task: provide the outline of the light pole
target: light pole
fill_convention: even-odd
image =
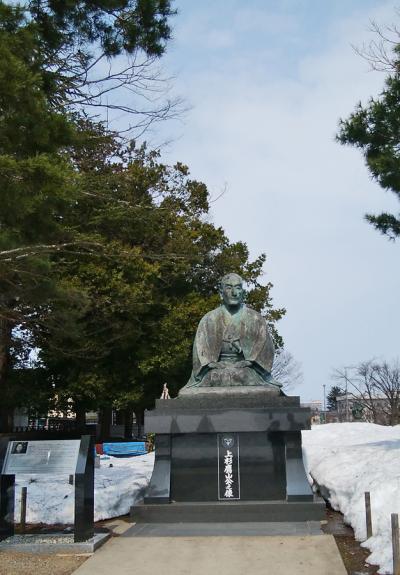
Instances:
[[[344,369],[345,387],[345,421],[348,422],[349,420],[349,405],[348,390],[348,386],[349,380],[347,374],[347,370],[349,369],[353,369],[354,366],[346,366],[342,369]]]
[[[324,419],[324,423],[326,423],[326,384],[323,384],[323,401]]]
[[[347,367],[345,367],[345,391],[346,397],[345,402],[346,400],[345,407],[345,420],[347,423],[349,418],[348,415],[348,384],[347,371]]]

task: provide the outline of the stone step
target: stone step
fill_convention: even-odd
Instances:
[[[160,504],[144,504],[133,506],[131,510],[131,519],[137,523],[169,523],[236,522],[280,522],[319,521],[325,518],[325,504],[321,498],[314,501],[253,501],[180,503]]]

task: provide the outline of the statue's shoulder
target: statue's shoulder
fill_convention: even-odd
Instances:
[[[252,308],[245,305],[243,310],[245,314],[252,318],[253,319],[261,320],[265,321],[264,317],[257,311]]]
[[[222,306],[214,309],[206,313],[201,319],[198,325],[198,330],[209,329],[211,328],[212,324],[216,325],[220,322],[223,317]]]
[[[245,306],[244,309],[244,315],[243,317],[248,325],[251,325],[257,329],[267,329],[267,324],[265,318],[257,311],[252,308]]]
[[[223,311],[222,306],[220,306],[208,312],[204,315],[200,321],[200,325],[202,323],[207,323],[210,321],[215,321],[219,319],[223,314]]]

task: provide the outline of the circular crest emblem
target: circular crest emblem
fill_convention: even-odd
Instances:
[[[232,448],[234,445],[235,444],[234,437],[230,436],[224,436],[222,439],[222,445],[226,448]]]

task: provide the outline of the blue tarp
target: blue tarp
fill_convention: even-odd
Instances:
[[[104,454],[123,457],[141,455],[147,453],[146,449],[145,442],[122,442],[120,443],[103,443],[103,450]]]

